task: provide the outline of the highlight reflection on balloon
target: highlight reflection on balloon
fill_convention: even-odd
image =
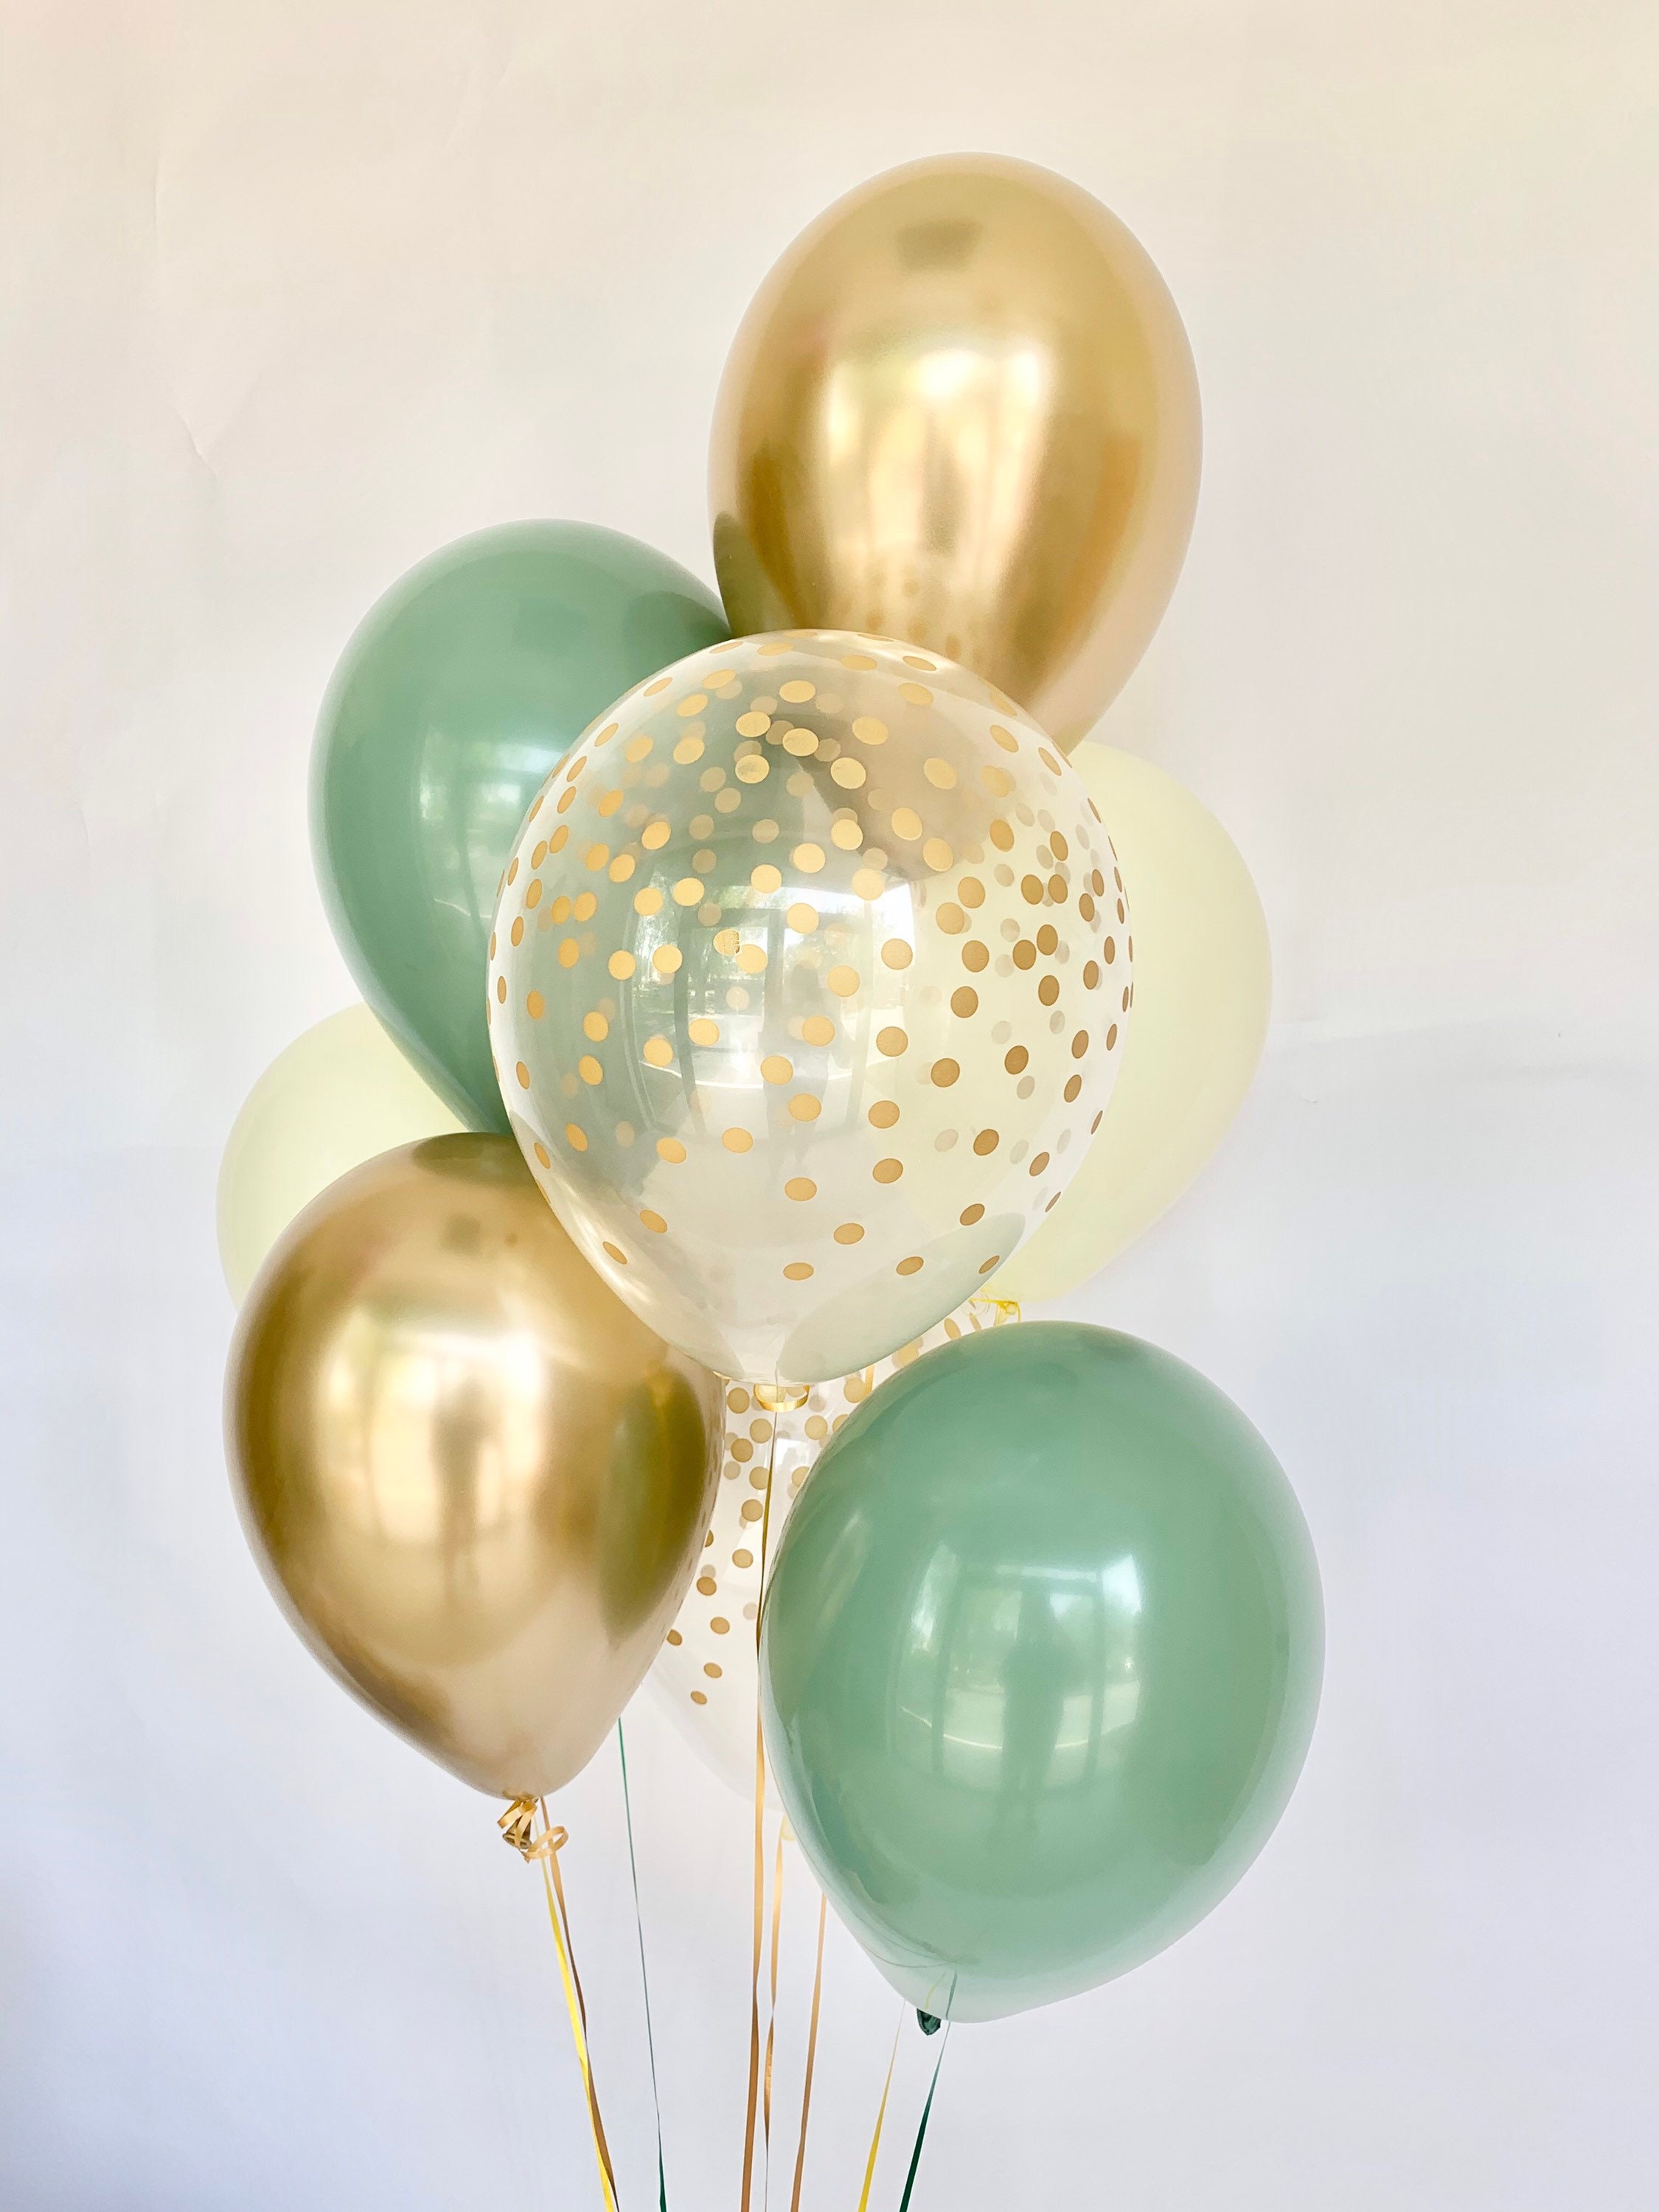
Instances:
[[[979,1290],[1064,1189],[1109,1097],[1131,1001],[1131,925],[1105,827],[1069,764],[1003,696],[951,663],[886,641],[818,633],[736,641],[687,659],[618,702],[562,763],[527,817],[504,884],[492,942],[489,1011],[498,1073],[527,1160],[584,1255],[651,1328],[715,1370],[751,1381],[814,1382],[882,1359]]]
[[[550,1793],[575,1774],[596,1749],[656,1653],[688,1582],[704,1534],[718,1465],[720,1400],[717,1380],[669,1349],[598,1282],[545,1206],[507,1139],[459,1134],[386,1153],[339,1181],[305,1212],[272,1255],[246,1304],[230,1367],[226,1423],[233,1477],[255,1556],[306,1643],[345,1685],[433,1758],[477,1788],[513,1797]]]
[[[1200,439],[1197,380],[1179,313],[1153,264],[1127,229],[1086,192],[1043,169],[994,156],[952,155],[877,177],[836,204],[790,247],[763,284],[736,338],[720,387],[710,459],[715,567],[732,629],[740,634],[816,623],[907,639],[980,670],[1069,750],[1119,691],[1150,641],[1176,585],[1197,505]]]

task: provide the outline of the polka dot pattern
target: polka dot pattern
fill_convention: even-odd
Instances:
[[[589,1258],[650,1326],[720,1373],[809,1385],[870,1363],[933,1326],[992,1276],[1066,1188],[1109,1096],[1133,998],[1130,926],[1110,842],[1080,780],[1027,717],[975,676],[936,656],[841,632],[737,640],[678,664],[611,708],[550,777],[502,880],[486,1002],[497,1067],[520,1144],[549,1200]]]

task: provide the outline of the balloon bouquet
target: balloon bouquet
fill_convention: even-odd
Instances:
[[[1174,587],[1197,500],[1199,399],[1182,323],[1152,262],[1103,208],[1049,173],[1004,160],[946,158],[881,177],[827,213],[773,270],[740,330],[720,394],[713,448],[714,553],[725,610],[673,562],[615,533],[575,524],[517,524],[452,546],[396,586],[352,640],[322,713],[312,785],[318,870],[337,936],[370,1005],[302,1038],[261,1081],[228,1148],[219,1202],[228,1273],[248,1294],[228,1379],[229,1454],[253,1547],[304,1638],[346,1684],[434,1759],[508,1804],[501,1825],[547,1878],[606,2197],[614,2198],[546,1800],[588,1760],[647,1674],[710,1762],[754,1798],[757,1878],[771,1789],[827,1899],[923,2024],[987,2019],[1088,1989],[1174,1942],[1237,1881],[1284,1808],[1311,1735],[1322,1650],[1318,1576],[1284,1474],[1242,1414],[1178,1360],[1100,1328],[1009,1320],[1089,1274],[1168,1205],[1216,1144],[1246,1088],[1266,1031],[1268,961],[1260,907],[1238,854],[1197,802],[1148,765],[1079,741],[1139,659]],[[744,2203],[753,2167],[760,2010],[752,2008]]]

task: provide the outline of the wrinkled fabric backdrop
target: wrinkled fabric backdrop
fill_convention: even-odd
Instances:
[[[428,548],[497,519],[561,514],[619,526],[707,574],[705,436],[722,355],[753,286],[799,227],[864,175],[924,152],[983,146],[1046,161],[1102,196],[1143,238],[1181,302],[1205,390],[1205,487],[1187,573],[1156,646],[1099,733],[1179,775],[1219,815],[1256,872],[1275,939],[1277,1018],[1261,1079],[1222,1155],[1164,1222],[1064,1310],[1139,1332],[1199,1365],[1265,1430],[1302,1496],[1327,1578],[1330,1658],[1321,1729],[1285,1826],[1236,1896],[1177,1950],[1093,1996],[953,2039],[916,2205],[1548,2212],[1652,2204],[1659,1510],[1654,1469],[1656,586],[1656,18],[1618,0],[969,0],[716,4],[5,0],[0,69],[0,498],[4,617],[0,1381],[0,2198],[14,2212],[458,2212],[489,2203],[598,2203],[538,1881],[496,1839],[492,1810],[380,1729],[306,1658],[261,1587],[234,1521],[219,1443],[220,1371],[232,1317],[213,1247],[216,1158],[240,1097],[283,1044],[352,994],[311,880],[303,792],[311,722],[336,652],[376,593]],[[676,2212],[732,2206],[741,2142],[749,1905],[746,1815],[647,1705],[632,1748]],[[623,2187],[636,2208],[655,2188],[614,1758],[568,1793],[567,1870]],[[895,2003],[844,1938],[832,1944],[806,2206],[854,2201]],[[811,1931],[804,1884],[786,1923],[779,2104],[793,2110]],[[896,2203],[922,2079],[908,2045],[876,2201]]]

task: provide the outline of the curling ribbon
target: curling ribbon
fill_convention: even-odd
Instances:
[[[635,1917],[657,2146],[659,2173],[659,2212],[667,2212],[662,2125],[642,1917],[631,1812],[631,1803],[623,1724],[619,1717],[617,1729],[622,1788]]]
[[[759,1994],[763,1943],[765,1874],[764,1828],[765,1808],[765,1754],[758,1697],[757,1702],[752,1938],[750,2047],[740,2212],[750,2212],[762,2055],[759,2018]],[[760,1542],[760,1587],[763,1600],[777,1434],[777,1405],[775,1394],[771,1394],[769,1405],[773,1415],[768,1454]],[[767,2160],[769,2166],[769,2087],[765,2113]],[[761,1606],[757,1605],[755,1622],[757,1660],[761,1631]],[[755,1395],[758,1402],[769,1403],[757,1389]]]
[[[497,1821],[505,1839],[526,1859],[540,1863],[572,2033],[586,2098],[592,2139],[607,2212],[618,2212],[615,2179],[594,2082],[587,2039],[586,2010],[570,1934],[568,1911],[556,1855],[568,1840],[568,1831],[550,1822],[544,1801],[519,1798]],[[534,1834],[534,1815],[538,1809],[543,1821],[540,1836]]]
[[[791,2212],[799,2212],[809,2118],[812,2090],[822,1991],[823,1952],[828,1899],[821,1895],[817,1925],[816,1960],[805,2067],[797,2148],[791,2200]]]
[[[887,2070],[869,2150],[858,2212],[867,2212],[871,2192],[896,2057],[900,2033],[903,2026],[904,2012],[902,2008],[896,2024]]]
[[[898,2211],[908,2212],[919,2166],[943,2061],[948,2044],[951,2023],[947,2021],[945,2025],[933,2071],[920,2120]],[[935,2017],[930,2028],[927,2021],[933,2016],[920,2015],[925,2033],[938,2033],[939,2024]]]

